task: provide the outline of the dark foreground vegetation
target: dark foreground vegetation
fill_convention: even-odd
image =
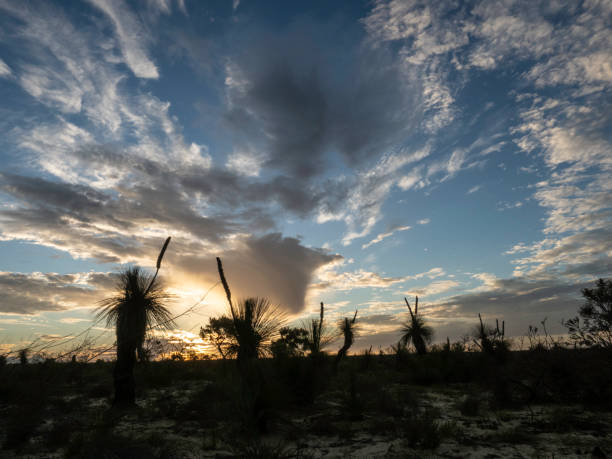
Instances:
[[[612,438],[606,437],[612,425],[612,355],[603,348],[582,349],[540,348],[494,355],[463,351],[457,346],[420,355],[401,351],[392,356],[367,353],[344,358],[335,372],[334,356],[276,358],[255,360],[248,368],[239,368],[234,360],[157,361],[137,365],[135,371],[137,405],[130,409],[112,408],[113,395],[112,362],[81,363],[77,362],[4,365],[0,370],[0,456],[123,458],[145,457],[283,457],[359,456],[418,457],[433,454],[458,458],[477,447],[487,447],[498,457],[540,455],[544,457],[612,453]]]
[[[490,326],[480,317],[472,335],[460,342],[431,346],[433,331],[419,312],[417,298],[412,306],[405,299],[410,315],[392,352],[347,355],[359,330],[358,311],[331,327],[326,321],[323,302],[318,317],[295,327],[286,327],[284,313],[265,298],[234,299],[219,258],[217,266],[229,307],[227,315],[210,319],[200,334],[217,348],[219,360],[185,360],[181,353],[169,360],[153,361],[144,345],[148,329],[170,328],[173,320],[164,304],[165,293],[156,280],[169,237],[157,258],[157,270],[151,278],[136,268],[127,268],[119,278],[116,295],[102,303],[98,316],[116,329],[116,362],[85,363],[73,357],[69,363],[47,359],[33,365],[24,349],[11,364],[0,358],[0,452],[7,457],[129,458],[228,457],[268,458],[287,457],[419,457],[435,455],[446,457],[606,457],[612,447],[612,371],[612,281],[600,280],[594,289],[583,289],[584,302],[577,317],[566,322],[571,346],[549,336],[542,321],[544,336],[536,327],[529,327],[526,346],[512,352],[503,321]],[[326,354],[324,346],[341,337],[344,343],[335,355]]]

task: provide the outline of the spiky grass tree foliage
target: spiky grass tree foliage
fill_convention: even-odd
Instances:
[[[234,337],[237,345],[236,354],[239,361],[255,359],[266,354],[268,350],[268,346],[274,336],[275,336],[285,320],[283,312],[266,298],[259,298],[255,297],[245,299],[238,302],[234,307],[234,328],[233,326]]]
[[[164,329],[171,329],[174,325],[170,313],[164,304],[169,298],[157,279],[157,273],[160,267],[162,258],[170,239],[168,238],[158,258],[156,274],[152,276],[145,273],[138,267],[129,267],[121,271],[116,288],[116,295],[112,297],[102,301],[98,309],[98,317],[106,320],[108,326],[115,326],[116,330],[117,352],[117,358],[114,370],[114,384],[115,392],[114,405],[133,405],[135,401],[135,388],[133,371],[138,351],[142,356],[142,349],[147,330],[157,327]]]
[[[415,298],[415,308],[413,312],[408,300],[404,298],[410,313],[410,321],[404,324],[402,331],[401,343],[405,346],[412,343],[418,355],[426,354],[427,350],[427,344],[431,342],[433,335],[433,329],[425,323],[424,319],[418,315],[418,297]]]
[[[478,313],[479,323],[474,334],[475,337],[474,342],[479,349],[484,353],[491,355],[498,354],[500,355],[509,350],[510,343],[505,338],[505,321],[502,321],[502,326],[500,327],[497,318],[495,328],[489,326],[484,323],[480,313]]]
[[[336,332],[328,328],[324,322],[324,303],[320,302],[320,314],[319,319],[312,319],[304,324],[307,334],[305,346],[310,352],[311,357],[320,355],[324,348],[326,346],[332,342],[336,337]]]
[[[346,317],[339,321],[338,327],[340,332],[344,338],[344,344],[339,350],[336,357],[335,362],[336,368],[342,358],[343,359],[346,356],[347,352],[352,345],[354,341],[356,329],[356,325],[357,309],[352,319],[347,317]]]
[[[235,343],[235,352],[239,362],[244,362],[264,355],[267,351],[268,345],[286,320],[285,314],[275,305],[266,298],[253,297],[242,300],[235,304],[232,300],[231,292],[223,268],[221,259],[217,257],[217,264],[219,275],[227,297],[233,326],[231,330]]]

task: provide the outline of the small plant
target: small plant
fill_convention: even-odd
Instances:
[[[372,364],[373,358],[373,354],[372,347],[371,345],[368,349],[364,349],[363,353],[362,353],[360,361],[362,370],[368,370]]]
[[[478,313],[479,325],[474,334],[474,343],[480,351],[488,355],[493,355],[501,358],[505,357],[510,349],[510,342],[505,339],[505,321],[502,321],[502,326],[500,327],[497,318],[495,328],[489,327],[484,323],[480,313]]]
[[[235,457],[240,457],[254,459],[283,459],[293,457],[295,456],[289,452],[287,447],[282,442],[276,443],[270,443],[259,440],[254,440],[254,441],[243,443],[239,443],[231,449]]]
[[[404,436],[409,446],[413,448],[434,449],[438,448],[444,438],[454,435],[457,428],[455,424],[447,422],[443,423],[436,420],[436,412],[433,410],[426,410],[422,412],[416,411],[404,421],[403,428]]]
[[[397,344],[390,346],[390,351],[395,357],[395,362],[396,366],[399,366],[408,359],[408,350],[406,344],[400,340]]]

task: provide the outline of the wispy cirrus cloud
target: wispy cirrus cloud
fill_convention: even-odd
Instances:
[[[2,77],[6,78],[12,75],[12,72],[9,66],[1,59],[0,60],[0,77]]]
[[[412,226],[398,226],[400,227],[393,228],[389,231],[378,235],[368,243],[362,245],[362,249],[365,249],[373,245],[381,242],[385,239],[391,236],[395,233],[405,231],[412,229]]]
[[[107,1],[97,0],[89,0],[94,6],[104,12],[113,25],[116,33],[118,42],[125,61],[136,77],[157,79],[159,76],[158,68],[148,55],[147,47],[152,40],[137,17],[122,0],[111,0]]]

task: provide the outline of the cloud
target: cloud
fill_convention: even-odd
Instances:
[[[432,221],[428,218],[424,218],[426,219],[422,219],[417,222],[420,225],[426,225],[430,223]]]
[[[472,318],[473,322],[477,323],[477,314],[481,313],[485,318],[496,318],[506,321],[507,336],[525,335],[528,325],[539,324],[545,317],[554,318],[549,324],[553,333],[558,333],[564,330],[558,322],[560,318],[569,318],[575,316],[580,305],[580,292],[582,288],[590,287],[592,282],[566,282],[558,280],[534,280],[526,278],[513,278],[509,279],[496,279],[477,292],[458,295],[445,299],[435,303],[435,315],[450,322],[463,318],[467,319]]]
[[[397,153],[385,155],[372,167],[359,173],[354,182],[350,184],[349,191],[344,203],[344,208],[339,218],[343,219],[347,225],[347,231],[342,240],[343,245],[349,245],[353,240],[368,235],[375,225],[382,217],[382,205],[396,184],[401,185],[400,175],[403,168],[407,165],[421,160],[429,155],[430,147],[426,146],[415,151],[404,149]]]
[[[326,159],[331,151],[337,151],[348,165],[358,165],[379,155],[402,140],[415,124],[416,103],[409,81],[404,79],[400,70],[388,53],[364,49],[356,53],[345,54],[337,38],[350,34],[350,29],[338,36],[342,23],[315,24],[308,19],[301,19],[290,24],[282,30],[282,39],[275,35],[268,36],[260,30],[247,33],[240,54],[234,56],[227,67],[226,90],[230,102],[226,121],[237,143],[243,142],[269,152],[266,165],[289,174],[296,179],[308,179],[323,173],[328,166]],[[305,36],[311,37],[307,42]]]
[[[156,79],[160,76],[157,67],[149,57],[147,51],[147,46],[151,39],[138,19],[121,0],[110,0],[106,1],[98,0],[89,0],[92,4],[106,14],[111,21],[115,29],[119,43],[125,62],[135,75],[140,78],[149,78]]]
[[[52,273],[35,273],[27,274],[4,272],[0,272],[0,287],[3,293],[0,303],[0,313],[30,315],[45,311],[60,311],[76,307],[97,307],[97,301],[104,298],[105,293],[113,282],[113,275],[105,273],[89,273],[60,275]]]
[[[311,293],[327,290],[334,290],[345,291],[360,288],[378,288],[385,289],[407,281],[425,278],[433,279],[445,275],[444,269],[437,267],[424,272],[405,276],[383,276],[378,273],[361,269],[354,271],[337,272],[346,264],[338,259],[323,268],[316,273],[316,278],[311,287]]]
[[[420,273],[406,277],[406,279],[412,280],[419,279],[426,277],[431,279],[445,275],[445,270],[439,267],[435,267],[425,272]]]
[[[256,177],[259,175],[262,165],[262,159],[255,153],[238,152],[229,155],[226,165],[228,169],[242,175]]]
[[[466,194],[472,194],[476,192],[481,189],[482,186],[480,185],[475,185],[468,190]]]
[[[499,201],[496,206],[496,210],[501,211],[502,211],[519,208],[523,206],[523,202],[519,201],[513,202],[515,203],[509,202],[505,202]]]
[[[12,72],[9,66],[1,59],[0,60],[0,77],[4,77],[4,78],[8,77],[12,75]]]
[[[356,271],[339,273],[332,271],[325,271],[318,274],[319,282],[312,285],[312,289],[317,290],[331,289],[336,290],[351,290],[357,288],[386,288],[398,283],[404,282],[407,278],[403,277],[384,277],[377,273],[361,269]]]
[[[421,296],[425,297],[440,294],[460,285],[462,285],[459,282],[451,280],[443,280],[439,281],[436,281],[422,287],[412,287],[404,293],[405,295],[414,296]]]
[[[545,164],[546,177],[532,186],[535,191],[532,198],[547,211],[543,232],[546,238],[529,244],[519,244],[509,251],[511,255],[521,253],[525,255],[513,260],[515,276],[558,276],[572,283],[585,276],[608,276],[612,274],[609,241],[612,216],[612,191],[609,185],[609,178],[612,168],[610,157],[612,145],[604,133],[611,118],[609,114],[601,109],[594,99],[602,96],[588,95],[585,100],[574,100],[570,97],[553,99],[536,97],[529,100],[530,104],[521,112],[521,123],[514,129],[515,141],[520,148],[527,153],[539,152]]]
[[[218,280],[214,256],[219,255],[222,259],[225,273],[233,295],[237,297],[258,296],[267,297],[291,313],[298,313],[303,310],[306,291],[315,272],[328,264],[338,262],[343,257],[318,249],[314,249],[303,246],[298,239],[285,237],[277,232],[259,237],[250,236],[237,239],[231,247],[208,254],[183,254],[180,258],[180,264],[173,268],[184,277],[194,278],[201,282],[212,284]]]
[[[368,243],[362,245],[362,249],[365,249],[373,245],[378,243],[387,238],[393,235],[394,233],[409,230],[413,227],[409,226],[401,226],[392,229],[386,233],[382,233],[378,235]]]

